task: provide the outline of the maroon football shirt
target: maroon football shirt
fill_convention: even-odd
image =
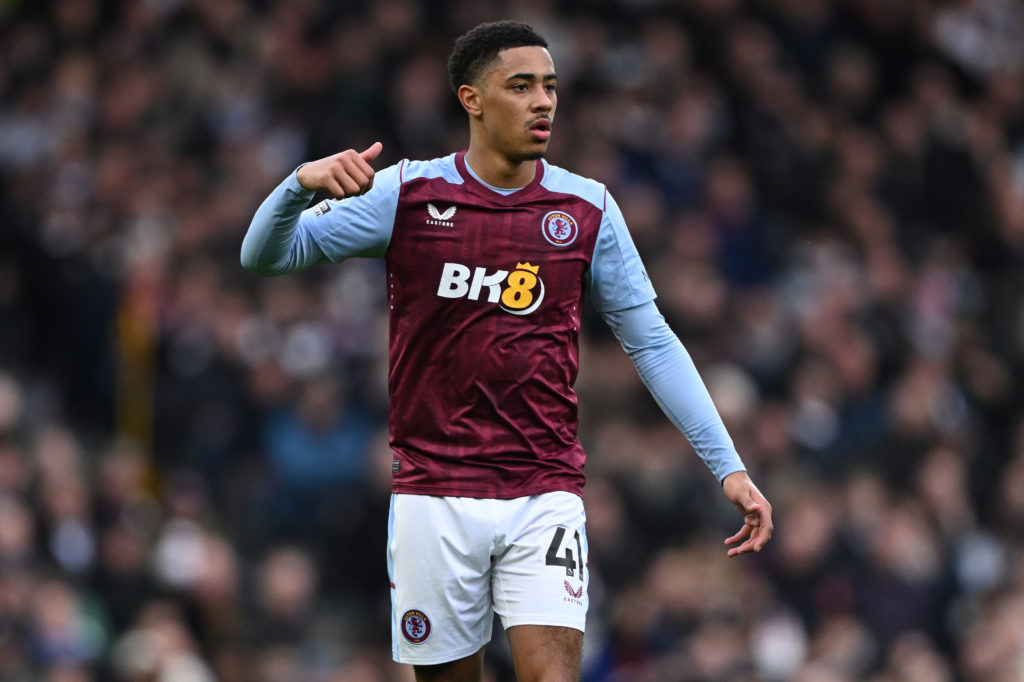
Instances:
[[[577,377],[580,312],[585,276],[593,255],[605,208],[543,178],[547,166],[538,160],[536,176],[529,186],[505,196],[478,182],[467,169],[462,152],[453,158],[461,183],[449,174],[402,178],[394,225],[386,256],[390,312],[389,392],[390,396],[390,442],[394,451],[393,488],[394,492],[490,498],[510,498],[559,490],[581,493],[585,455],[577,436],[577,397],[572,387]]]

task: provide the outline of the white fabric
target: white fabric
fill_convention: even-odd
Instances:
[[[587,548],[583,500],[568,492],[554,492],[541,495],[503,500],[392,494],[389,524],[388,567],[391,584],[393,659],[401,663],[432,665],[452,661],[474,654],[490,640],[494,613],[498,614],[505,629],[518,625],[552,625],[584,630],[588,599],[589,571],[586,567]]]

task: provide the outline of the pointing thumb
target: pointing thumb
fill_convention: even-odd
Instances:
[[[370,162],[377,158],[381,152],[383,147],[382,143],[378,141],[374,143],[364,151],[359,154],[366,162]]]

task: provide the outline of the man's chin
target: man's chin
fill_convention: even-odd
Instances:
[[[547,145],[545,145],[532,148],[533,149],[524,150],[519,156],[519,161],[530,161],[545,158],[547,150]]]

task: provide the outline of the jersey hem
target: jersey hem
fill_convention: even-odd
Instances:
[[[453,486],[396,484],[392,484],[392,493],[400,494],[427,495],[445,497],[466,497],[476,499],[512,499],[556,492],[566,492],[582,497],[583,484],[575,485],[547,485],[504,490],[462,488]]]
[[[599,308],[595,303],[595,308],[600,313],[614,313],[632,309],[657,300],[657,295],[653,290],[647,296],[641,295],[631,296],[629,301],[625,302],[624,305],[613,304],[607,308],[603,307]]]

